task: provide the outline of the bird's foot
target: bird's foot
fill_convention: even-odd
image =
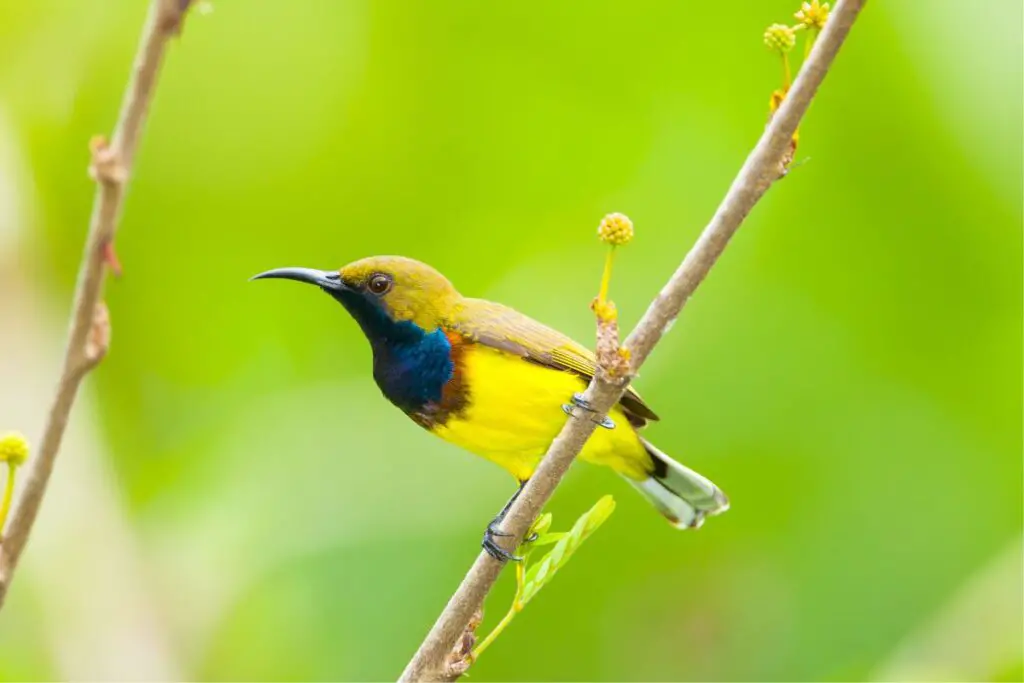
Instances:
[[[499,545],[496,540],[497,538],[510,537],[512,534],[503,531],[498,528],[498,519],[490,523],[487,527],[481,544],[483,549],[493,558],[500,562],[504,562],[509,561],[518,562],[523,559],[506,550]]]
[[[574,408],[579,408],[584,411],[592,414],[597,412],[583,396],[581,393],[574,393],[570,404],[563,404],[562,408],[565,413],[570,416],[575,416]],[[607,429],[614,429],[616,425],[614,421],[609,417],[605,416],[602,420],[590,419],[600,426]]]
[[[577,392],[573,394],[571,401],[573,405],[580,408],[585,411],[593,413],[596,412],[589,402],[587,401],[582,393]]]

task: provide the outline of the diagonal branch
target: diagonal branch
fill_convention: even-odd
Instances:
[[[50,409],[39,448],[26,466],[27,472],[22,492],[13,509],[10,521],[0,540],[0,608],[4,601],[14,573],[39,511],[78,389],[84,376],[101,361],[108,347],[110,328],[107,310],[101,299],[106,268],[117,264],[112,245],[115,236],[129,174],[169,40],[178,34],[191,0],[152,0],[111,142],[97,136],[91,143],[92,161],[88,171],[98,184],[89,229],[78,273],[73,309],[60,379]]]
[[[783,159],[789,148],[792,137],[866,0],[839,0],[826,25],[787,96],[744,164],[712,219],[675,273],[659,293],[625,343],[632,357],[632,373],[636,372],[717,260],[745,218],[771,185],[783,175]],[[443,680],[443,662],[494,584],[503,565],[482,551],[403,673],[399,681]],[[569,419],[503,522],[502,529],[512,534],[516,546],[553,493],[559,482],[596,427],[595,421],[587,419]],[[629,380],[611,381],[598,373],[586,391],[585,400],[603,415],[622,397]]]

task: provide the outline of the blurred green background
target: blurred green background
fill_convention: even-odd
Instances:
[[[0,679],[380,679],[396,677],[476,555],[482,528],[513,489],[507,474],[424,433],[381,398],[370,376],[370,353],[355,324],[328,298],[297,286],[250,284],[250,274],[288,264],[330,268],[370,254],[399,253],[432,263],[467,294],[498,299],[589,343],[594,333],[589,310],[604,257],[594,227],[610,210],[630,214],[639,236],[619,259],[612,294],[631,327],[705,225],[762,129],[780,66],[760,43],[766,24],[791,21],[797,0],[469,3],[456,0],[421,2],[215,0],[212,12],[192,15],[168,59],[135,169],[117,244],[126,274],[107,289],[114,327],[112,351],[83,391],[39,528],[0,621]],[[1021,678],[1022,8],[1018,1],[870,2],[801,128],[800,166],[758,206],[636,384],[663,419],[648,436],[726,489],[734,508],[696,533],[673,532],[624,482],[599,469],[577,465],[549,508],[562,528],[606,492],[619,501],[617,512],[473,668],[471,680],[1006,679]],[[0,428],[22,428],[36,441],[57,371],[68,306],[94,189],[85,172],[89,137],[113,125],[146,5],[138,0],[5,2],[0,8]],[[509,575],[489,600],[486,629],[505,611],[512,592]]]

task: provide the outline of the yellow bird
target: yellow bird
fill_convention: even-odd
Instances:
[[[356,261],[334,272],[302,268],[282,268],[259,274],[255,278],[284,278],[316,285],[340,303],[359,324],[373,349],[373,375],[384,396],[418,424],[439,437],[498,464],[512,474],[521,486],[487,529],[482,546],[497,560],[515,559],[495,542],[498,525],[564,424],[572,403],[583,406],[581,395],[595,372],[594,353],[565,335],[501,304],[462,296],[444,276],[426,264],[398,256],[378,256]],[[590,463],[609,467],[630,482],[663,515],[678,528],[700,527],[704,517],[728,510],[728,499],[712,482],[661,452],[637,433],[649,421],[659,419],[631,387],[590,439],[578,457]]]

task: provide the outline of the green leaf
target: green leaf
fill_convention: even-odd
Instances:
[[[550,528],[553,521],[553,515],[550,513],[542,513],[535,521],[527,534],[527,538],[532,534],[544,535]]]
[[[565,566],[573,554],[587,538],[603,524],[615,509],[615,501],[609,494],[601,498],[593,507],[578,519],[571,530],[555,540],[555,545],[547,555],[527,570],[521,597],[521,604],[525,605],[545,586],[549,583],[559,569]],[[545,534],[534,542],[535,546],[543,539],[547,541],[558,534]]]
[[[544,533],[539,535],[537,539],[526,544],[531,548],[555,544],[556,543],[567,535],[567,532],[554,532],[550,533]]]

